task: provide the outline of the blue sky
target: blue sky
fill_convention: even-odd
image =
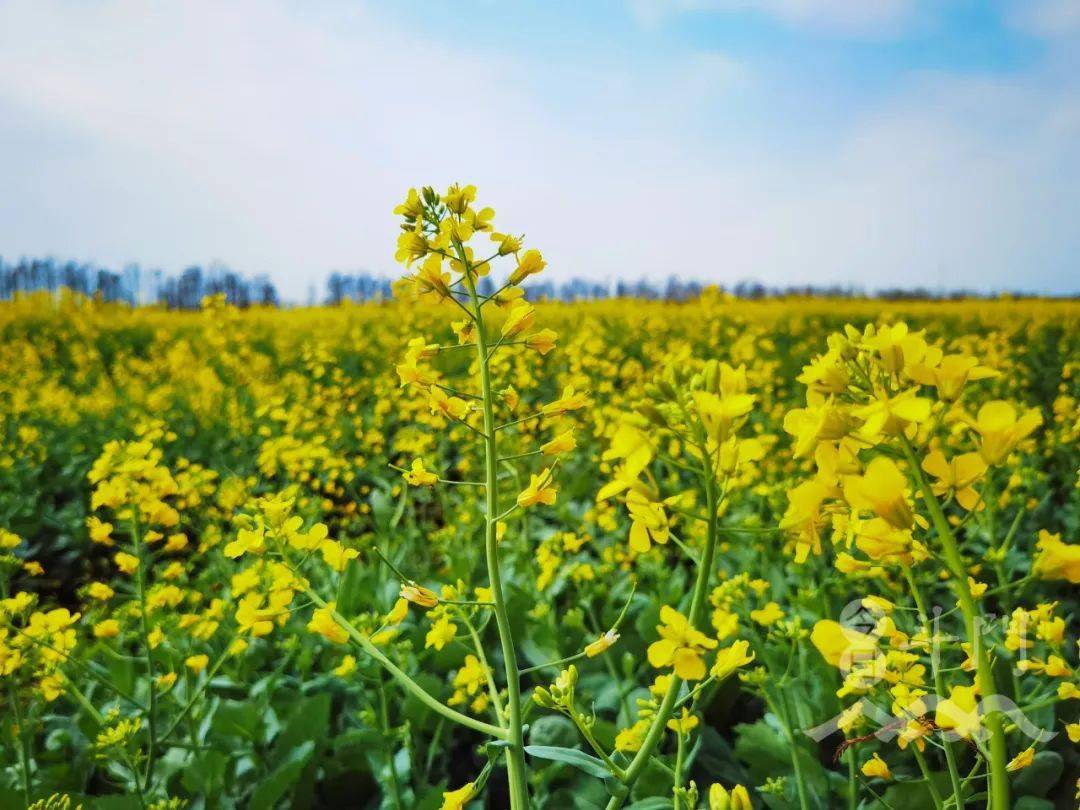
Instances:
[[[119,266],[132,261],[176,271],[191,263],[222,262],[246,273],[269,272],[289,298],[300,300],[334,268],[394,275],[392,206],[411,184],[474,181],[506,229],[522,231],[546,254],[553,278],[664,278],[670,274],[727,284],[750,278],[770,284],[1015,288],[1058,293],[1080,291],[1080,0],[607,0],[603,2],[345,2],[249,0],[175,2],[0,0],[0,241],[0,256],[53,255]]]

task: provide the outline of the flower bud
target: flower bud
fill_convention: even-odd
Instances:
[[[719,393],[719,363],[714,359],[707,362],[704,371],[704,386],[705,390],[715,393]]]
[[[661,394],[662,398],[673,401],[678,398],[675,388],[668,380],[661,380],[657,382],[657,387]]]

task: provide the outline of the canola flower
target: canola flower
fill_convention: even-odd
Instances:
[[[1031,671],[1069,679],[1073,672],[1059,656],[1050,665],[1037,658],[1017,660],[1010,689],[1006,692],[992,668],[999,639],[990,631],[982,600],[990,589],[971,553],[990,559],[1006,606],[1013,601],[1004,563],[1024,512],[1020,508],[1006,534],[996,520],[1009,505],[998,485],[1011,457],[1044,421],[1040,412],[997,399],[986,401],[972,415],[964,402],[967,385],[997,377],[999,373],[969,354],[948,354],[902,322],[860,331],[851,326],[828,337],[828,351],[807,366],[799,380],[807,384],[806,408],[790,411],[784,429],[795,437],[799,456],[814,456],[816,474],[791,492],[782,526],[787,532],[796,562],[806,564],[811,556],[829,554],[842,574],[871,576],[887,589],[893,576],[908,587],[918,619],[913,630],[904,631],[891,615],[893,603],[876,596],[877,620],[869,634],[824,617],[816,623],[810,638],[825,660],[845,675],[838,697],[878,695],[890,696],[901,730],[898,741],[902,749],[914,741],[917,765],[929,780],[924,738],[938,730],[949,776],[949,795],[931,791],[935,803],[962,801],[964,787],[953,739],[977,740],[984,745],[989,807],[1010,807],[1010,773],[1018,768],[1009,758],[1005,708],[1041,691],[1038,685],[1026,689],[1017,674]],[[961,618],[959,646],[944,651],[938,621],[931,622],[927,609],[927,565],[939,568],[952,589]],[[1028,650],[1020,607],[1003,639],[1005,650]],[[877,758],[862,766],[863,775],[889,778],[889,767]],[[949,671],[971,672],[974,683],[950,683]],[[1047,576],[1051,569],[1033,560],[1032,576]],[[964,655],[955,669],[942,663],[958,650]],[[1047,628],[1051,646],[1060,651],[1055,629]],[[1049,619],[1056,605],[1043,605],[1036,609]],[[922,719],[936,705],[933,723]]]
[[[199,313],[130,308],[61,295],[0,302],[0,431],[0,693],[4,794],[24,806],[52,793],[91,806],[94,792],[127,794],[153,808],[222,797],[239,804],[332,804],[358,783],[387,806],[467,807],[504,798],[518,807],[650,803],[686,808],[857,806],[901,794],[941,810],[969,800],[1009,807],[1078,738],[1075,632],[1079,315],[1075,302],[736,301],[713,289],[691,302],[544,303],[533,285],[559,263],[502,226],[469,185],[411,191],[402,205],[399,255],[407,270],[395,302],[293,310],[237,309],[211,298]],[[1066,802],[1075,788],[1062,777],[1046,790]],[[720,778],[702,764],[724,762]]]

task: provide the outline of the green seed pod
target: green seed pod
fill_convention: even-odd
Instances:
[[[577,684],[578,678],[578,671],[575,665],[570,664],[564,672],[566,678],[566,682],[571,689]]]
[[[638,411],[642,415],[652,424],[661,427],[667,427],[667,421],[657,407],[649,403],[640,404]]]
[[[706,363],[704,371],[705,383],[704,387],[707,392],[719,393],[719,363],[714,358]]]

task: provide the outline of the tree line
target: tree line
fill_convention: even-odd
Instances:
[[[57,292],[64,289],[105,301],[141,305],[160,305],[172,309],[198,309],[206,296],[221,294],[233,306],[280,306],[283,302],[273,281],[266,275],[245,276],[221,265],[190,266],[177,274],[167,274],[160,270],[146,270],[133,263],[118,271],[72,261],[61,262],[51,258],[23,258],[12,264],[0,258],[0,300],[8,300],[16,295],[39,291]],[[548,280],[524,286],[531,299],[574,301],[631,298],[668,301],[686,301],[699,297],[707,285],[691,280],[683,280],[674,275],[661,282],[645,280],[604,283],[578,278],[560,282]],[[870,293],[860,287],[837,285],[813,285],[769,286],[750,280],[716,288],[737,298],[751,300],[782,297],[877,298],[884,300],[950,300],[998,295],[970,290],[934,290],[926,288],[887,288]],[[324,293],[320,299],[313,286],[307,303],[336,305],[348,301],[356,303],[389,300],[393,295],[391,279],[368,272],[334,272],[328,276]],[[496,291],[491,277],[480,278],[479,291],[483,296]]]

